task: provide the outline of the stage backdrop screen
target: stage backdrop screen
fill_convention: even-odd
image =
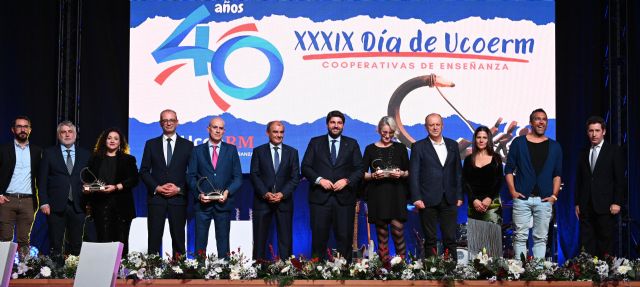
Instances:
[[[273,119],[285,122],[285,142],[299,150],[301,160],[310,137],[326,133],[325,116],[330,110],[340,110],[347,115],[344,134],[356,138],[362,149],[377,139],[376,126],[381,116],[390,115],[397,119],[401,126],[399,140],[409,147],[413,141],[426,137],[424,122],[426,114],[437,112],[444,117],[444,135],[459,141],[461,153],[466,154],[473,129],[480,125],[494,126],[496,147],[504,156],[513,137],[526,131],[530,112],[537,108],[545,109],[549,118],[548,136],[555,137],[555,24],[554,1],[190,1],[131,1],[130,38],[130,99],[129,124],[131,151],[140,161],[145,141],[160,135],[159,114],[164,109],[176,110],[180,123],[178,134],[198,145],[209,139],[206,128],[212,116],[221,116],[226,122],[224,141],[237,146],[244,174],[248,173],[253,148],[267,142],[264,125]]]

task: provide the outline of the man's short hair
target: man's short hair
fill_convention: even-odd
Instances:
[[[337,110],[335,110],[328,113],[326,119],[326,124],[328,124],[331,118],[336,117],[337,117],[341,118],[343,123],[345,123],[345,117],[343,113]]]
[[[284,127],[284,123],[283,125],[282,122],[278,120],[274,120],[276,121],[272,121],[268,122],[266,131],[269,132],[272,126],[275,125],[280,125]]]
[[[598,116],[592,116],[588,118],[586,122],[586,128],[588,129],[590,124],[595,124],[597,123],[601,125],[602,130],[605,130],[606,128],[605,120],[602,117]]]
[[[538,108],[531,112],[530,117],[530,122],[533,122],[534,118],[534,114],[540,112],[544,113],[546,117],[547,115],[547,114],[542,108]]]
[[[58,124],[56,132],[59,134],[63,125],[64,126],[70,127],[74,132],[78,131],[76,129],[76,127],[72,122],[68,120],[64,120]]]
[[[29,126],[31,126],[31,121],[27,116],[22,115],[18,116],[13,120],[11,128],[15,127],[17,120],[24,120],[28,122]]]

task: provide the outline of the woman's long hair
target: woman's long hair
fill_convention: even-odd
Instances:
[[[119,129],[115,127],[111,127],[103,131],[100,135],[94,147],[93,153],[97,156],[105,156],[107,152],[106,140],[110,132],[114,132],[118,134],[120,139],[120,144],[117,153],[122,153],[129,154],[129,146],[126,139],[123,134]]]
[[[472,152],[470,156],[471,158],[471,163],[475,165],[475,160],[476,156],[480,151],[480,150],[477,145],[476,138],[479,132],[485,132],[487,135],[487,139],[488,139],[486,147],[487,153],[488,155],[493,156],[494,152],[493,147],[493,138],[491,130],[488,127],[484,126],[479,126],[474,132],[472,142]]]

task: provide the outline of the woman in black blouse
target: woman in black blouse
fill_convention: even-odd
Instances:
[[[473,141],[472,154],[464,159],[463,174],[464,189],[468,196],[468,217],[474,219],[486,221],[494,223],[501,224],[502,220],[501,211],[501,203],[499,193],[502,186],[503,178],[503,168],[501,157],[493,151],[493,144],[491,131],[486,126],[480,126],[474,131]]]
[[[403,144],[393,141],[397,130],[395,122],[391,117],[383,117],[378,124],[377,130],[380,135],[380,140],[366,147],[363,158],[364,179],[367,183],[366,191],[368,206],[368,218],[370,222],[375,224],[378,241],[378,253],[383,261],[390,260],[388,248],[389,232],[390,227],[397,255],[405,257],[406,247],[404,239],[404,223],[408,217],[406,209],[408,190],[406,179],[408,175],[409,160],[407,149]]]
[[[133,196],[131,190],[138,184],[138,175],[135,157],[129,155],[129,147],[121,131],[116,128],[109,128],[102,133],[96,143],[93,154],[88,164],[88,168],[98,179],[106,184],[104,190],[91,192],[85,187],[84,192],[88,194],[91,213],[95,223],[98,242],[124,242],[124,254],[128,253],[128,238],[131,222],[135,215]]]

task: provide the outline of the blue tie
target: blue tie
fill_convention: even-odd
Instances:
[[[335,165],[337,157],[336,147],[335,144],[337,140],[333,139],[332,141],[331,139],[331,148],[330,152],[332,165]]]
[[[273,147],[274,149],[274,160],[273,158],[274,166],[274,171],[277,172],[280,164],[279,152],[278,151],[279,147]]]

